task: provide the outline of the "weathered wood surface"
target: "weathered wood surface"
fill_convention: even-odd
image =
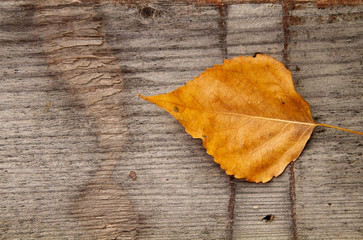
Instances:
[[[296,24],[290,28],[291,37],[289,65],[290,69],[296,69],[293,73],[300,93],[308,98],[313,115],[316,121],[328,124],[335,124],[362,131],[363,123],[362,66],[363,34],[362,21],[362,5],[354,8],[348,7],[341,7],[337,9],[317,9],[311,6],[300,10],[295,10],[293,14]],[[296,163],[296,222],[298,236],[302,239],[357,239],[362,238],[363,209],[362,140],[362,136],[349,134],[331,129],[318,128],[314,133],[302,157]]]
[[[363,216],[362,137],[330,129],[317,128],[300,158],[279,177],[266,184],[254,184],[228,177],[204,150],[200,140],[192,139],[171,115],[138,98],[136,94],[151,95],[171,91],[213,65],[222,63],[223,59],[241,55],[252,55],[257,52],[269,54],[284,62],[292,71],[297,90],[310,104],[316,122],[337,125],[360,131],[363,125],[362,112],[362,27],[363,5],[317,8],[316,3],[252,3],[240,4],[236,1],[228,1],[224,4],[183,2],[150,2],[137,3],[57,1],[43,2],[27,2],[5,1],[0,4],[0,239],[361,239]],[[275,216],[271,222],[261,221],[268,214]]]

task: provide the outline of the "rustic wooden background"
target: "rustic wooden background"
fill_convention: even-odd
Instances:
[[[192,1],[14,1],[0,1],[0,239],[272,239],[363,239],[363,187],[362,136],[331,129],[317,128],[299,159],[279,177],[266,184],[256,184],[234,179],[226,175],[205,151],[200,140],[191,138],[173,118],[157,107],[137,97],[137,94],[150,95],[171,91],[213,65],[222,63],[224,59],[240,55],[269,54],[284,62],[292,72],[297,90],[310,104],[316,122],[341,126],[359,131],[363,130],[362,54],[363,50],[363,5],[356,1]]]

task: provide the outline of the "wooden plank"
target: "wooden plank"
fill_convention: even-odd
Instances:
[[[26,3],[2,2],[1,13],[7,17],[1,20],[1,36],[6,36],[1,41],[2,69],[8,69],[2,74],[1,95],[1,121],[2,125],[1,152],[1,239],[102,239],[118,237],[126,239],[134,238],[136,231],[135,223],[136,218],[125,192],[108,178],[108,167],[105,163],[111,164],[115,161],[112,142],[109,137],[106,145],[102,139],[111,133],[103,126],[113,119],[111,114],[107,115],[103,109],[110,107],[110,99],[106,99],[108,104],[93,115],[89,112],[100,104],[93,104],[88,108],[86,100],[96,100],[104,96],[102,91],[83,100],[76,98],[64,78],[68,69],[62,68],[62,75],[52,69],[55,65],[48,53],[49,47],[58,47],[51,41],[47,41],[42,30],[51,24],[40,25],[52,14],[52,8],[31,5]],[[68,14],[72,15],[72,11],[65,12],[60,11],[52,19],[56,25]],[[77,16],[89,17],[93,10],[78,8]],[[71,89],[87,93],[87,89],[79,81],[80,87]],[[72,73],[76,74],[80,72],[75,61]],[[63,25],[61,30],[80,30],[71,25],[70,29]],[[58,28],[50,28],[49,34],[57,34]],[[108,64],[105,75],[112,70],[112,64]],[[92,30],[93,25],[82,28],[86,30]],[[101,83],[106,87],[108,77]],[[104,117],[101,122],[98,115],[102,113]],[[61,58],[57,58],[57,64],[62,64]],[[116,124],[112,129],[120,129]],[[95,38],[105,37],[99,34]],[[91,37],[89,43],[95,43]],[[66,54],[65,58],[69,57],[73,54]],[[93,65],[87,65],[91,71]],[[100,61],[92,61],[94,65]],[[89,32],[83,34],[89,36]],[[45,18],[40,17],[43,13]]]
[[[124,177],[117,181],[129,192],[133,203],[139,214],[138,238],[143,239],[225,239],[228,216],[227,209],[229,194],[228,178],[203,148],[200,140],[192,139],[178,122],[167,113],[153,105],[138,98],[137,94],[149,95],[165,93],[183,85],[206,68],[222,62],[222,55],[218,38],[219,32],[219,15],[217,7],[198,7],[187,5],[151,5],[154,13],[146,18],[139,14],[145,10],[138,6],[127,8],[123,6],[102,5],[99,10],[104,20],[110,46],[115,56],[119,59],[124,78],[123,107],[122,117],[128,127],[128,139],[121,154],[120,161],[116,167],[117,174]],[[136,171],[137,181],[127,181],[128,171]]]
[[[261,184],[249,183],[242,180],[234,180],[236,188],[234,226],[233,235],[235,239],[290,239],[291,233],[291,226],[289,190],[289,175],[287,170],[281,176],[266,184]],[[283,41],[282,6],[274,4],[249,4],[247,5],[232,5],[228,6],[227,26],[228,31],[226,36],[228,57],[232,57],[240,55],[253,55],[257,53],[269,54],[281,61],[283,56],[283,52],[284,46]],[[263,219],[269,215],[273,215],[273,221],[264,221]]]
[[[307,5],[300,9],[293,11],[294,23],[291,27],[291,43],[289,51],[289,63],[301,93],[310,104],[312,114],[317,122],[340,126],[355,130],[362,131],[363,122],[362,113],[363,108],[362,85],[362,27],[363,5],[355,7],[342,7],[330,9],[317,9],[313,6]],[[362,146],[363,140],[361,136],[332,129],[317,128],[307,146],[303,154],[296,163],[296,208],[297,236],[302,239],[361,239],[362,235],[363,189],[362,166]]]

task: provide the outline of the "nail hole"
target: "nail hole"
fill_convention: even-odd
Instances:
[[[179,111],[178,107],[174,107],[174,112],[179,112]]]
[[[269,214],[265,216],[262,220],[262,221],[267,222],[272,222],[274,219],[274,215]]]

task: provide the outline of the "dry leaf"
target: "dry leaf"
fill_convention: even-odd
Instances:
[[[207,151],[227,174],[253,182],[268,182],[272,177],[280,175],[289,163],[296,160],[302,151],[313,130],[317,125],[332,126],[315,123],[311,115],[308,103],[297,93],[294,87],[291,74],[282,63],[266,55],[258,55],[254,57],[238,57],[231,60],[225,60],[224,64],[214,66],[176,90],[170,93],[149,97],[139,96],[166,110],[176,118],[194,138],[203,138],[203,144]]]

